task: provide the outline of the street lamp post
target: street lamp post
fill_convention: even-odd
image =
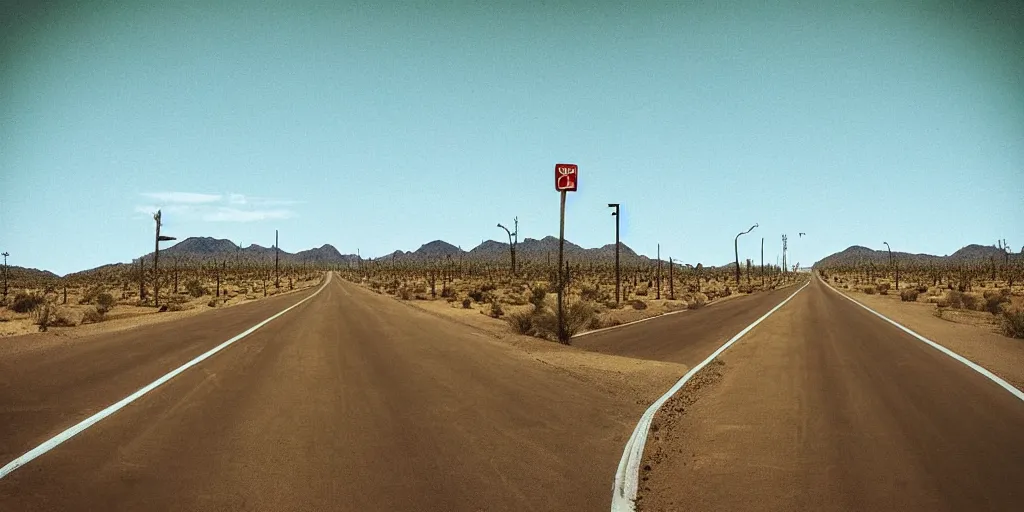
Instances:
[[[620,272],[619,249],[620,210],[620,204],[616,203],[609,203],[607,207],[614,208],[614,210],[611,215],[616,217],[615,222],[616,233],[615,234],[615,263],[616,285],[616,304],[620,303]]]
[[[882,242],[887,248],[889,256],[889,264],[894,268],[895,276],[895,288],[898,293],[899,291],[899,280],[898,265],[892,254],[891,248],[887,242]]]
[[[755,223],[751,228],[746,231],[737,234],[734,240],[735,261],[736,267],[736,283],[738,287],[740,283],[740,267],[738,257],[738,240],[739,236],[746,234],[750,232],[759,225]]]
[[[516,266],[516,247],[518,239],[518,217],[514,217],[514,223],[515,230],[511,231],[500,223],[496,226],[505,230],[508,235],[510,247],[511,267],[511,273],[513,277],[515,276]],[[513,239],[515,236],[515,242]]]

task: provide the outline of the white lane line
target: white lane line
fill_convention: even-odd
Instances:
[[[107,417],[112,415],[144,395],[239,340],[254,332],[268,323],[316,296],[331,282],[332,273],[328,273],[325,281],[315,293],[217,346],[213,348],[126,397],[62,432],[53,437],[0,468],[0,480],[27,463],[44,454]]]
[[[573,335],[572,338],[576,338],[584,336],[624,327],[652,320],[689,311],[688,309],[682,309],[680,310],[672,311],[655,316],[645,318],[617,325],[587,331]],[[709,307],[715,303],[707,306]]]
[[[968,367],[989,379],[1009,392],[1022,401],[1024,401],[1024,392],[1005,381],[985,368],[943,346],[927,338],[883,315],[834,288],[826,280],[821,280],[827,287],[844,298],[863,308],[869,312],[888,322],[901,330]]]
[[[644,412],[626,445],[615,475],[611,508],[612,512],[634,512],[635,502],[638,485],[639,470],[651,422],[657,412],[669,398],[679,391],[693,376],[756,326],[788,302],[810,284],[809,281],[764,315],[745,328],[719,348],[706,359],[690,370],[667,392],[656,401]]]

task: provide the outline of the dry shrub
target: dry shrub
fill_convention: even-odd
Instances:
[[[864,293],[869,295],[873,295],[875,294],[877,290],[875,286],[873,285],[867,285],[862,288]]]
[[[499,318],[504,315],[504,311],[500,303],[496,300],[492,300],[489,315],[494,318]]]
[[[528,335],[532,333],[533,325],[532,319],[533,315],[530,311],[520,311],[509,314],[506,319],[514,333]]]
[[[101,285],[95,285],[86,289],[79,301],[79,304],[93,304],[97,298],[99,294],[103,293],[103,289]]]
[[[547,293],[546,287],[539,285],[532,288],[529,301],[534,307],[535,312],[543,309]]]
[[[98,312],[97,308],[92,307],[86,308],[83,312],[82,324],[91,323],[98,323],[104,320],[104,315]]]
[[[10,307],[11,310],[20,313],[28,313],[35,310],[45,302],[44,297],[39,294],[20,292],[15,295]]]
[[[633,292],[637,296],[647,296],[649,291],[649,286],[645,283],[640,283]]]
[[[407,287],[402,287],[397,290],[397,296],[403,300],[410,300],[412,296],[411,292]]]
[[[196,279],[192,279],[185,284],[185,288],[192,297],[197,298],[204,296],[209,294],[209,290],[205,287],[204,287],[200,281]]]
[[[963,300],[963,293],[956,290],[949,290],[946,294],[943,301],[939,304],[946,304],[946,306],[955,309],[962,309],[964,305]]]
[[[108,312],[115,306],[116,302],[115,298],[109,293],[104,292],[100,292],[94,299],[98,310],[102,315]]]
[[[695,293],[691,299],[687,301],[687,309],[699,309],[703,307],[707,304],[707,296],[702,293]]]
[[[462,305],[464,309],[471,309],[472,301],[473,300],[467,297],[462,300]]]
[[[580,290],[580,296],[581,300],[592,302],[598,302],[603,301],[604,297],[600,289],[600,285],[598,284],[582,283]]]
[[[1003,304],[1010,303],[1009,290],[1005,289],[998,292],[992,291],[986,291],[984,294],[984,298],[985,302],[984,309],[994,315],[998,315],[1002,312],[1004,308]]]
[[[1003,320],[1002,327],[1004,335],[1014,338],[1020,338],[1024,339],[1024,309],[1018,308],[1016,309],[1003,311]]]
[[[925,293],[929,291],[929,289],[927,285],[921,284],[916,287],[916,290],[920,293]]]
[[[972,293],[962,293],[962,300],[964,309],[971,310],[980,310],[984,305],[981,298],[977,295]]]
[[[901,290],[900,295],[901,301],[908,302],[916,302],[919,295],[919,291],[914,288],[908,288]]]
[[[76,326],[80,323],[80,319],[75,315],[73,309],[58,307],[52,316],[50,324],[51,326],[66,327],[71,327]]]
[[[882,282],[884,283],[879,283],[876,288],[877,288],[878,293],[881,295],[887,295],[890,289],[891,285],[887,282]]]
[[[631,306],[636,310],[643,310],[647,309],[647,305],[644,301],[640,300],[634,300],[632,301],[631,302]]]

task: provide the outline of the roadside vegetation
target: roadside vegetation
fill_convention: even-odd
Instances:
[[[871,264],[836,266],[816,269],[820,276],[838,289],[870,295],[876,294],[887,295],[892,289],[903,303],[933,305],[935,316],[953,322],[984,326],[1009,337],[1024,339],[1024,267],[1019,259],[1008,259],[1002,264],[995,262],[960,262],[949,264],[901,263],[900,268],[899,290],[895,290],[895,274],[890,267]]]
[[[558,337],[557,316],[557,300],[558,274],[554,266],[542,261],[518,260],[514,276],[508,265],[492,261],[461,261],[451,258],[428,261],[388,263],[378,260],[363,262],[362,268],[348,268],[338,271],[343,278],[381,294],[416,303],[436,310],[439,305],[447,302],[453,316],[462,310],[470,310],[505,322],[509,332],[556,341]],[[660,288],[656,261],[646,265],[623,265],[621,269],[621,293],[619,302],[615,300],[615,264],[600,262],[570,262],[564,297],[565,330],[569,336],[589,330],[608,327],[684,309],[699,309],[713,302],[740,295],[776,288],[801,277],[794,274],[783,275],[778,267],[766,268],[763,287],[759,266],[743,272],[740,286],[735,286],[734,267],[706,268],[702,266],[688,267],[677,262],[670,272],[668,262],[662,262]]]

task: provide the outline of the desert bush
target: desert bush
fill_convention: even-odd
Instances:
[[[599,327],[611,327],[623,324],[621,320],[613,317],[614,318],[609,318],[601,321]]]
[[[738,288],[738,292],[748,294],[753,292],[753,286],[746,284],[741,284]]]
[[[921,284],[916,287],[916,290],[920,293],[925,293],[929,291],[929,289],[927,285],[925,285]]]
[[[873,285],[867,285],[863,287],[862,291],[866,294],[870,295],[874,295],[877,291],[876,287]]]
[[[647,305],[644,301],[640,300],[634,300],[629,304],[636,310],[643,310],[647,309]]]
[[[919,291],[915,288],[908,288],[901,290],[900,295],[901,301],[908,302],[916,302],[919,295]]]
[[[72,312],[72,311],[66,308],[62,308],[58,307],[53,313],[50,323],[51,326],[64,327],[72,327],[78,325],[78,321]]]
[[[424,285],[417,285],[412,289],[412,293],[417,294],[423,294],[427,293],[427,287]]]
[[[528,311],[520,311],[509,314],[506,319],[514,333],[528,335],[532,333],[533,328],[532,313]]]
[[[986,292],[984,296],[985,302],[984,309],[994,315],[999,315],[1005,307],[1002,305],[1010,302],[1009,296],[1005,296],[1000,293],[991,293]]]
[[[506,303],[517,306],[524,305],[529,303],[526,297],[521,294],[517,293],[513,293],[506,295],[505,300]]]
[[[699,309],[703,307],[707,304],[707,296],[701,293],[696,293],[687,303],[687,309]]]
[[[397,290],[397,296],[403,300],[410,300],[412,296],[411,291],[406,287],[402,287]]]
[[[963,293],[956,290],[949,290],[946,294],[943,300],[940,304],[946,304],[946,306],[955,309],[963,309]]]
[[[472,304],[472,299],[467,297],[462,300],[462,307],[465,309],[470,309]]]
[[[494,318],[499,318],[504,315],[503,309],[500,303],[496,300],[492,300],[489,315]]]
[[[440,294],[442,298],[451,298],[457,295],[457,292],[452,288],[450,287],[446,287],[442,289],[441,294]]]
[[[640,283],[634,291],[634,294],[638,296],[648,296],[649,286],[645,283]]]
[[[45,302],[44,297],[33,293],[20,292],[15,295],[10,307],[11,310],[20,313],[28,313],[35,310]]]
[[[35,309],[36,324],[38,325],[40,332],[46,332],[51,323],[53,317],[54,309],[52,305],[48,302],[44,301]]]
[[[91,323],[97,323],[103,321],[104,315],[98,312],[98,310],[94,307],[88,307],[83,312],[82,324]]]
[[[484,283],[480,288],[481,293],[482,292],[488,292],[496,290],[496,286],[492,283]]]
[[[1003,333],[1007,336],[1015,338],[1024,338],[1024,309],[1017,309],[1013,310],[1007,310],[1003,311],[1003,321],[1002,325]]]
[[[555,313],[547,309],[543,309],[533,313],[531,320],[533,329],[532,333],[534,336],[551,340],[557,340],[558,334],[558,328],[557,317]]]
[[[198,298],[209,294],[209,290],[205,287],[202,284],[199,280],[194,279],[187,282],[185,286],[186,289],[191,296],[195,298]]]
[[[543,309],[547,293],[546,287],[542,286],[536,286],[531,290],[531,294],[529,301],[534,307],[534,311],[539,311]]]
[[[484,302],[484,291],[480,289],[474,289],[468,293],[468,296],[478,303]]]
[[[100,292],[94,299],[97,307],[97,311],[101,314],[105,314],[113,308],[116,303],[115,299],[110,293],[104,292]]]
[[[208,307],[216,307],[217,305],[217,300],[215,299],[211,299],[207,304]]]
[[[599,284],[582,283],[580,290],[580,298],[585,301],[596,302],[602,300],[602,295]]]
[[[176,312],[185,310],[185,306],[181,303],[171,302],[167,304],[166,303],[167,309],[167,311]]]
[[[564,312],[564,323],[567,336],[571,337],[591,325],[596,316],[596,309],[594,304],[590,302],[579,301],[569,305]]]
[[[620,304],[614,301],[609,301],[604,304],[606,308],[614,310],[614,309],[618,309],[620,306]]]
[[[84,291],[82,296],[79,301],[79,304],[93,304],[96,299],[100,293],[103,293],[103,288],[99,285],[95,285],[88,288]]]
[[[889,290],[890,290],[891,285],[887,282],[882,282],[884,283],[879,283],[876,287],[877,290],[880,295],[887,295]]]
[[[983,307],[982,300],[978,295],[971,293],[962,293],[962,300],[964,309],[973,310],[979,310]]]

